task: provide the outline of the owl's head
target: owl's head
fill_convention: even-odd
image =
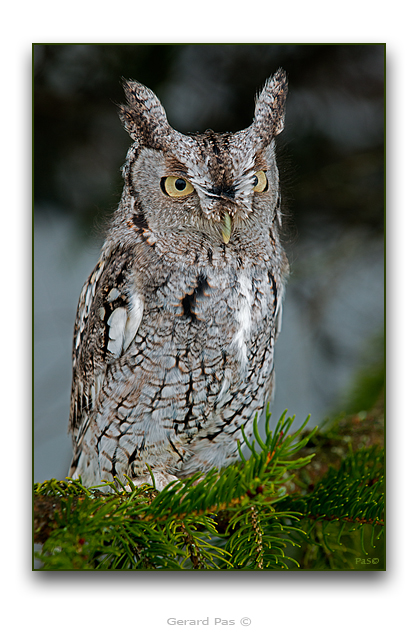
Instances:
[[[279,178],[275,158],[274,140],[283,129],[287,88],[286,73],[280,69],[267,81],[256,102],[253,123],[247,128],[235,133],[219,134],[209,130],[202,134],[184,135],[173,129],[168,123],[166,114],[159,100],[151,90],[134,81],[127,81],[124,86],[127,104],[120,107],[120,118],[134,142],[129,150],[123,172],[125,180],[125,205],[132,214],[132,222],[139,228],[160,232],[172,231],[203,232],[212,239],[227,244],[237,233],[270,226],[276,216],[280,214]]]

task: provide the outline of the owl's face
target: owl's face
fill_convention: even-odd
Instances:
[[[121,117],[134,142],[129,151],[123,174],[126,182],[125,195],[129,197],[128,205],[145,228],[157,233],[173,231],[201,232],[212,240],[228,244],[237,233],[268,230],[279,211],[279,178],[275,158],[274,140],[283,128],[286,85],[284,73],[279,71],[267,83],[257,102],[253,124],[247,129],[234,133],[217,134],[211,131],[194,135],[182,135],[169,126],[163,108],[155,95],[147,88],[134,82],[127,82],[125,89],[129,105],[121,107]]]

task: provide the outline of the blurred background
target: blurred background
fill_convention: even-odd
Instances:
[[[382,393],[384,373],[384,204],[385,46],[379,45],[34,45],[34,481],[66,477],[72,452],[67,430],[70,397],[72,334],[77,302],[83,283],[96,264],[103,239],[102,225],[117,206],[123,185],[120,170],[131,141],[119,122],[116,105],[124,100],[121,78],[133,78],[154,90],[166,108],[170,125],[185,133],[205,130],[234,131],[247,127],[252,121],[255,94],[279,66],[287,71],[289,83],[285,130],[279,138],[278,154],[287,222],[284,241],[292,269],[284,306],[282,331],[276,347],[276,389],[272,423],[287,409],[299,426],[310,413],[312,426],[339,412],[352,412],[372,407]]]

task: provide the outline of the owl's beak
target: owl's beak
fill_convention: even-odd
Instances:
[[[227,245],[229,241],[231,236],[232,228],[232,221],[231,217],[228,212],[225,212],[223,220],[221,229],[223,242]]]

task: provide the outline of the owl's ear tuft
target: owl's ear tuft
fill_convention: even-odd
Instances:
[[[142,146],[157,149],[162,149],[166,145],[162,142],[171,129],[168,123],[165,111],[159,100],[156,96],[150,89],[139,83],[131,80],[127,81],[125,79],[123,85],[127,102],[127,105],[119,105],[119,116],[126,130],[133,140],[139,142]]]
[[[252,126],[262,145],[266,146],[279,134],[281,133],[284,127],[285,111],[285,107],[287,92],[287,80],[285,70],[279,69],[273,76],[268,79],[256,102],[254,120]]]

